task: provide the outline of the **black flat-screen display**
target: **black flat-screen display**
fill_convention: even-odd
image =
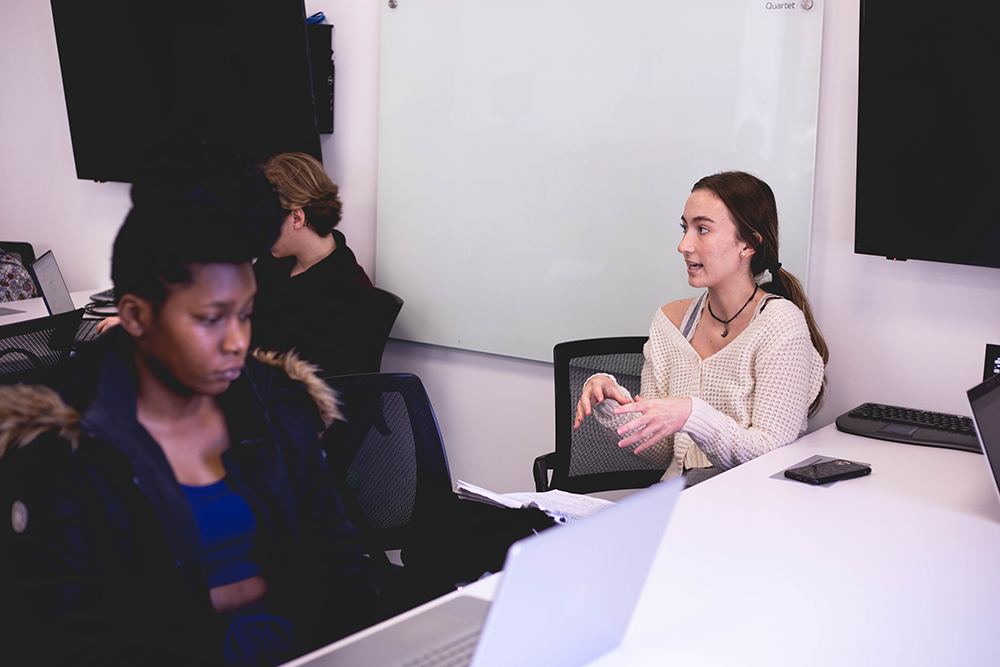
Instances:
[[[302,151],[321,159],[319,138],[316,126],[303,0],[175,0],[157,3],[122,0],[51,0],[77,174],[78,178],[130,182],[137,166],[159,147],[178,138],[211,138],[224,141],[257,162],[277,152]]]
[[[1000,3],[944,3],[937,0],[862,0],[859,63],[858,153],[855,251],[895,259],[914,259],[996,267],[1000,267],[1000,141],[1000,39],[997,35]]]

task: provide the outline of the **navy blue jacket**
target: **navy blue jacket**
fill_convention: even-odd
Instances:
[[[130,338],[116,330],[76,359],[55,393],[42,386],[0,387],[0,584],[0,663],[24,650],[31,664],[193,665],[221,663],[224,626],[210,604],[194,515],[160,447],[137,421]],[[350,524],[334,488],[316,435],[324,426],[314,396],[326,388],[292,359],[271,359],[307,382],[295,381],[282,369],[250,357],[243,374],[220,398],[234,445],[222,455],[228,483],[252,507],[259,526],[253,555],[267,581],[270,610],[293,621],[296,653],[306,652],[368,624],[374,597],[360,536]],[[318,401],[329,411],[331,395]]]

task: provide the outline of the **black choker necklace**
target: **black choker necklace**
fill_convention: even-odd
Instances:
[[[728,320],[723,320],[716,316],[712,310],[710,299],[708,303],[708,308],[710,313],[713,318],[725,326],[722,336],[725,339],[728,335],[728,324],[741,314],[747,306],[752,301],[760,286],[755,285],[755,289],[751,296],[744,305],[733,317]]]

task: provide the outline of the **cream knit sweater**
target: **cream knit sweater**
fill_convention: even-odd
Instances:
[[[804,315],[791,301],[767,295],[759,301],[749,326],[720,351],[703,360],[689,343],[704,309],[705,294],[691,303],[679,331],[658,308],[644,350],[645,360],[641,381],[641,394],[645,399],[672,396],[692,396],[693,411],[679,433],[667,437],[638,455],[667,468],[664,479],[678,475],[685,469],[714,465],[726,470],[795,440],[807,427],[807,410],[821,389],[825,365],[812,344]],[[608,398],[594,413],[601,424],[612,431],[634,418],[628,414],[615,415],[610,411],[618,404]],[[626,389],[620,387],[624,395],[631,399]]]

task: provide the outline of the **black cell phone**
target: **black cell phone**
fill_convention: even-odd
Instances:
[[[825,484],[830,482],[864,476],[872,473],[869,465],[841,459],[834,459],[819,462],[796,468],[788,469],[784,473],[787,478],[811,484]]]

